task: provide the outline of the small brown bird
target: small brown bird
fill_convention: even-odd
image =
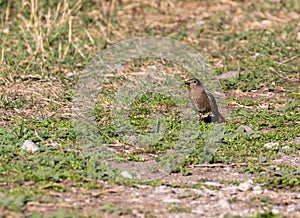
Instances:
[[[189,85],[190,89],[190,95],[191,101],[194,107],[198,112],[202,113],[206,113],[211,111],[214,115],[213,120],[215,120],[219,123],[225,122],[225,118],[220,114],[216,101],[214,97],[209,90],[207,90],[199,80],[195,78],[192,78],[185,82],[185,84]]]

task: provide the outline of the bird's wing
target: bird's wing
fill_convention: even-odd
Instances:
[[[210,91],[205,88],[204,89],[209,99],[210,104],[212,113],[215,115],[218,115],[219,113],[217,103],[215,99],[215,98]]]

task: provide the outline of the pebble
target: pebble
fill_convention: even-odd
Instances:
[[[30,140],[26,140],[21,147],[23,150],[32,151],[34,152],[38,150],[39,149],[37,145],[31,141]]]
[[[222,190],[229,191],[230,192],[234,192],[230,194],[235,194],[237,191],[238,190],[240,189],[236,186],[234,185],[230,185],[226,187],[225,185],[222,189]]]
[[[240,74],[240,71],[229,71],[227,72],[226,72],[218,76],[217,75],[217,79],[222,80],[226,80],[234,78],[238,78]]]
[[[259,159],[260,163],[266,163],[267,162],[267,158],[265,157],[263,157]]]
[[[253,181],[251,180],[249,180],[245,182],[240,184],[238,187],[239,190],[244,192],[247,191],[251,190],[253,183]]]
[[[262,186],[256,186],[254,187],[253,188],[253,193],[256,194],[262,194],[263,192],[262,188],[260,187]]]
[[[91,198],[87,198],[89,199],[85,199],[85,203],[88,203],[89,204],[93,202]]]
[[[287,212],[292,213],[290,212],[294,212],[296,208],[295,209],[294,205],[289,205],[287,209]]]
[[[196,208],[192,210],[192,212],[198,215],[205,214],[205,210],[204,210],[203,206],[200,206],[196,207]]]
[[[263,145],[265,146],[263,147],[271,149],[274,148],[278,148],[279,147],[279,143],[277,142],[270,142]]]
[[[71,202],[73,200],[70,198],[65,198],[64,201],[67,202]]]
[[[289,146],[286,146],[282,147],[282,150],[289,150],[291,148]]]
[[[250,127],[245,125],[241,125],[236,129],[239,131],[247,132],[250,133],[254,133],[254,130]]]
[[[130,174],[126,171],[122,171],[121,173],[121,177],[122,176],[126,178],[131,178],[129,179],[133,178],[131,174]]]
[[[203,184],[210,186],[223,187],[224,185],[220,183],[216,182],[212,182],[208,181]]]
[[[177,199],[170,198],[167,198],[163,199],[163,202],[168,203],[181,203],[181,200]]]

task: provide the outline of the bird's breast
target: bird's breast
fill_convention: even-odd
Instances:
[[[209,99],[207,95],[204,90],[199,89],[193,90],[195,89],[191,89],[190,93],[190,97],[193,105],[198,112],[207,112],[211,111],[211,109]]]

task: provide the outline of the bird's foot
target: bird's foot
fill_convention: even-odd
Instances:
[[[212,121],[212,117],[209,115],[207,115],[199,114],[199,119],[200,121],[204,121],[206,123],[211,123]]]

